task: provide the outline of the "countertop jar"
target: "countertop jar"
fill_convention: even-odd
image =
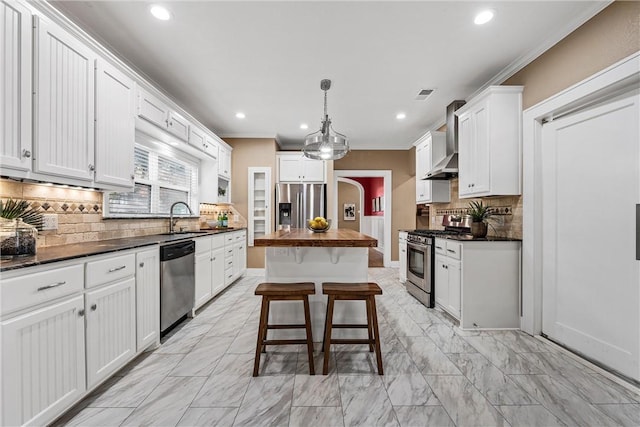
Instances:
[[[37,231],[36,227],[23,222],[21,218],[11,220],[4,219],[0,220],[0,256],[27,256],[36,254]]]

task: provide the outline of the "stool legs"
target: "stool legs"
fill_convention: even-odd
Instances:
[[[325,322],[325,335],[323,343],[324,358],[323,369],[323,375],[327,375],[328,371],[331,343],[331,334],[332,330],[333,314],[334,302],[335,298],[333,295],[329,295],[328,298],[327,312],[327,316]]]
[[[310,375],[315,375],[314,363],[313,352],[313,343],[311,325],[310,309],[309,305],[308,296],[305,295],[303,300],[304,306],[305,323],[306,327],[307,346],[308,354]]]
[[[381,350],[379,329],[378,326],[377,313],[375,300],[375,296],[370,296],[369,301],[371,308],[371,314],[373,326],[373,330],[375,338],[375,346],[376,358],[378,370],[379,375],[383,375],[383,368]]]
[[[369,344],[369,351],[372,352],[374,351],[373,343],[373,339],[372,318],[372,313],[371,315],[372,308],[370,303],[371,297],[367,297],[365,301],[366,306],[367,318],[367,324]]]
[[[253,377],[258,376],[261,352],[265,347],[263,344],[266,339],[267,332],[267,328],[269,305],[269,298],[263,295],[262,300],[261,313],[260,318],[256,348],[256,352],[254,364]]]

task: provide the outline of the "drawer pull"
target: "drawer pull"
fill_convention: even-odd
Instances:
[[[451,249],[447,249],[447,251],[451,253],[455,253],[455,251]]]
[[[67,281],[63,281],[61,282],[57,282],[57,283],[44,286],[37,288],[37,291],[41,291],[57,287],[61,286],[67,283],[65,282]]]
[[[126,267],[126,265],[121,265],[123,266],[116,267],[108,270],[108,273],[114,272],[125,269]]]
[[[436,249],[441,249],[442,251],[443,247],[439,246],[438,246],[436,244]]]

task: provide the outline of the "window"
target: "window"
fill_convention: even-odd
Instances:
[[[134,179],[135,183],[133,192],[117,192],[105,194],[105,217],[124,217],[139,216],[144,217],[169,215],[171,205],[179,200],[185,202],[192,207],[193,212],[197,215],[197,188],[198,166],[197,161],[190,160],[160,147],[149,147],[136,143],[134,154]],[[182,205],[177,205],[173,212],[177,214],[188,214],[187,208]]]

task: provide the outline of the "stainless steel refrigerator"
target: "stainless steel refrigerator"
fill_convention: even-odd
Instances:
[[[284,183],[278,183],[276,186],[276,225],[275,229],[278,230],[289,225],[292,228],[305,228],[306,222],[310,219],[320,216],[326,218],[327,214],[326,184]]]

